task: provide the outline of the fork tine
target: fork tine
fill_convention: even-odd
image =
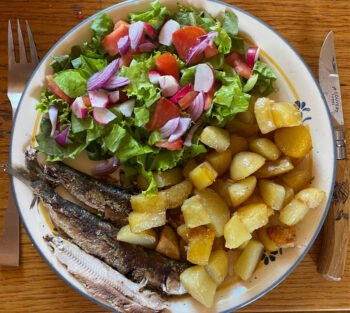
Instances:
[[[8,65],[15,63],[15,54],[14,49],[13,36],[12,31],[11,22],[9,19],[8,24]]]
[[[17,27],[18,37],[19,49],[20,63],[27,63],[27,61],[25,49],[25,45],[23,39],[22,33],[19,20],[17,18]]]
[[[39,61],[36,48],[35,41],[34,41],[28,21],[26,19],[26,23],[28,38],[30,47],[31,57],[31,62],[34,63],[38,63]]]

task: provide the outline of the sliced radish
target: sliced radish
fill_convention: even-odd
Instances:
[[[251,68],[253,68],[255,63],[258,58],[259,54],[259,47],[255,47],[257,46],[248,48],[246,61],[247,65]]]
[[[135,23],[132,23],[129,29],[130,46],[133,51],[136,51],[138,47],[143,34],[144,26],[144,22],[140,21],[139,21]]]
[[[202,90],[194,100],[192,104],[187,111],[190,115],[193,121],[197,121],[198,119],[201,115],[203,113],[205,101],[205,95],[203,91]]]
[[[130,99],[130,100],[124,102],[117,107],[117,110],[121,112],[125,117],[131,117],[131,115],[132,115],[135,103],[135,101],[134,99]]]
[[[212,88],[215,82],[215,77],[214,72],[211,66],[207,64],[199,64],[197,67],[195,77],[194,86],[194,90],[196,91],[200,91],[209,92]]]
[[[191,90],[193,84],[189,83],[186,85],[181,89],[169,100],[173,102],[173,103],[177,103],[180,100]]]
[[[118,103],[118,102],[120,98],[119,90],[115,90],[115,91],[108,92],[108,96],[111,103],[111,104],[115,104]]]
[[[155,44],[148,40],[145,40],[144,42],[139,45],[139,50],[142,52],[151,52],[157,48],[157,46]]]
[[[104,108],[109,104],[109,100],[108,93],[104,91],[99,90],[95,90],[93,91],[89,91],[89,97],[91,102],[91,106],[93,107]]]
[[[156,36],[155,32],[155,29],[148,23],[144,22],[144,27],[146,34],[150,36],[154,41]]]
[[[84,101],[82,97],[77,97],[74,101],[72,105],[71,104],[71,108],[73,112],[76,116],[77,117],[81,119],[84,119],[87,113],[87,109],[85,105]]]
[[[159,84],[159,79],[161,76],[161,74],[159,72],[155,71],[149,71],[148,73],[149,79],[152,84]]]
[[[178,81],[171,75],[164,75],[166,76],[161,76],[159,79],[159,83],[162,90],[162,95],[165,97],[169,97],[174,95],[180,88]]]
[[[102,125],[105,125],[116,118],[116,115],[110,111],[106,108],[102,107],[95,107],[93,110],[93,117],[96,122]]]
[[[172,44],[172,34],[176,31],[180,29],[180,24],[174,20],[170,19],[164,24],[160,31],[158,38],[159,43],[164,45],[169,46]]]
[[[71,128],[71,125],[68,125],[63,131],[56,136],[55,140],[60,146],[65,147],[67,145],[68,141],[68,135]]]
[[[176,140],[182,136],[186,131],[191,122],[191,118],[180,118],[178,125],[174,133],[169,137],[168,142],[172,142]]]
[[[117,44],[118,46],[119,51],[122,56],[126,54],[128,52],[130,45],[130,41],[129,36],[125,36],[121,38],[120,38]]]
[[[166,122],[166,124],[160,128],[160,132],[163,138],[166,138],[173,134],[176,130],[179,124],[180,118],[181,117],[176,117],[178,118],[174,118]]]
[[[53,105],[52,107],[51,105],[48,111],[49,116],[52,128],[51,131],[50,135],[52,138],[56,130],[57,121],[58,113],[58,109],[57,107]]]
[[[213,40],[218,34],[217,32],[213,32],[213,31],[197,38],[197,43],[191,47],[186,58],[186,64],[189,64],[194,57],[203,52],[207,47],[212,46],[213,42]]]

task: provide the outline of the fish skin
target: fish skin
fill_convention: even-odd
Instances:
[[[52,249],[54,254],[60,263],[66,267],[68,272],[74,276],[86,289],[92,296],[100,298],[121,312],[144,313],[163,312],[168,306],[167,302],[155,293],[147,290],[139,291],[139,285],[129,280],[109,266],[98,259],[86,253],[78,247],[67,240],[57,236],[46,236],[44,238]]]

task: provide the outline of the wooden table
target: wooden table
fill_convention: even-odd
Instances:
[[[227,1],[257,16],[278,31],[292,44],[305,60],[317,77],[318,71],[318,57],[322,43],[329,30],[334,30],[338,64],[340,76],[345,119],[349,136],[350,134],[350,73],[349,53],[350,49],[350,0],[281,0],[230,0]],[[102,9],[121,1],[103,0],[62,0],[58,1],[20,0],[2,1],[0,6],[0,163],[7,163],[11,124],[11,106],[6,96],[7,78],[7,22],[9,18],[13,23],[17,17],[22,21],[28,20],[35,38],[39,56],[43,57],[52,45],[69,30],[83,19]],[[0,313],[21,312],[52,313],[70,312],[79,313],[106,312],[105,310],[92,303],[73,290],[57,277],[34,249],[22,226],[21,231],[21,264],[19,268],[0,267]],[[347,267],[344,278],[341,282],[327,282],[316,273],[316,264],[320,247],[319,237],[306,257],[288,278],[267,295],[242,310],[247,312],[350,310],[350,244],[348,250]],[[0,182],[0,230],[2,228],[7,200],[9,177],[2,172]]]

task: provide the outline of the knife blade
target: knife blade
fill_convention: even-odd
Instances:
[[[332,117],[336,143],[336,156],[337,160],[336,177],[332,201],[329,210],[323,229],[323,237],[322,246],[318,262],[318,271],[322,276],[328,280],[337,281],[341,279],[344,273],[349,229],[350,200],[349,202],[349,183],[350,179],[346,154],[346,148],[345,131],[340,88],[339,78],[334,45],[334,34],[332,30],[328,34],[322,46],[319,61],[319,81]]]

